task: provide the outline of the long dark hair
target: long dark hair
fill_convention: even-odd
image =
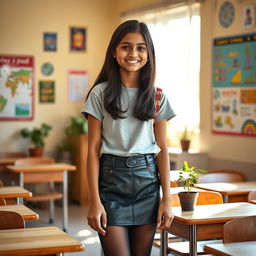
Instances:
[[[121,109],[121,93],[122,87],[120,75],[119,66],[116,60],[113,56],[116,48],[126,34],[132,32],[138,32],[142,34],[147,45],[148,55],[148,61],[141,69],[139,75],[139,89],[137,99],[134,111],[134,116],[140,120],[145,121],[154,118],[154,98],[155,92],[154,88],[155,72],[155,53],[152,39],[146,24],[135,20],[129,20],[119,25],[113,34],[109,44],[103,66],[92,88],[96,85],[103,82],[107,82],[108,84],[104,92],[104,106],[107,111],[112,117],[113,119],[124,118],[123,114],[127,111]]]

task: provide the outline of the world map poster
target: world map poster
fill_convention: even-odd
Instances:
[[[212,82],[212,129],[213,133],[228,134],[248,136],[256,136],[256,33],[251,34],[245,34],[234,36],[214,39],[213,44]]]
[[[0,120],[33,120],[34,85],[33,87],[34,63],[34,59],[32,56],[28,56],[0,55]]]

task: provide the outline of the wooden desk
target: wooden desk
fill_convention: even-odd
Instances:
[[[222,183],[198,183],[196,187],[206,190],[220,192],[218,193],[222,194],[224,203],[239,202],[245,202],[249,201],[247,200],[249,192],[256,189],[256,181],[250,181],[246,182],[242,182]]]
[[[45,164],[22,166],[7,166],[8,170],[19,175],[19,185],[24,188],[24,183],[48,182],[52,181],[55,182],[62,182],[63,186],[63,230],[67,232],[68,224],[68,182],[67,171],[76,171],[76,166],[68,164],[62,163],[55,163],[53,164]]]
[[[74,252],[83,251],[85,248],[81,242],[73,238],[58,228],[56,227],[40,227],[38,228],[12,229],[8,230],[0,230],[0,255],[7,256],[17,256],[42,255],[63,253],[70,252]]]
[[[0,187],[0,197],[7,199],[10,198],[16,198],[18,201],[19,204],[19,197],[32,197],[32,193],[31,192],[27,190],[22,187],[16,186],[3,186],[5,187]]]
[[[204,248],[205,252],[213,254],[217,256],[255,256],[256,254],[256,241],[252,241],[254,242],[243,242],[231,243],[227,243],[223,244],[223,243],[214,244],[206,245]]]
[[[256,200],[251,200],[250,203],[256,204]]]
[[[18,158],[0,158],[0,166],[13,165]]]
[[[190,256],[197,256],[197,240],[221,238],[223,237],[223,226],[226,222],[236,218],[249,216],[256,215],[256,205],[244,202],[239,203],[216,204],[208,205],[199,205],[195,207],[194,211],[181,211],[181,207],[171,207],[174,215],[174,219],[170,227],[164,231],[161,232],[161,251],[160,255],[165,256],[167,255],[168,240],[167,231],[171,233],[189,240],[190,248]]]
[[[39,215],[35,212],[23,205],[19,205],[21,204],[17,205],[8,205],[0,206],[0,210],[3,211],[11,211],[16,212],[22,215],[23,219],[26,220],[37,220],[39,219]]]

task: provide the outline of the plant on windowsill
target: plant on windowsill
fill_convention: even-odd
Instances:
[[[190,142],[189,134],[187,126],[185,124],[184,129],[182,135],[180,139],[180,142],[182,151],[187,151],[189,150]]]
[[[198,196],[198,192],[196,191],[192,191],[192,189],[197,187],[197,182],[200,175],[207,172],[206,170],[200,169],[194,166],[189,167],[188,162],[184,160],[183,166],[180,171],[178,180],[182,185],[185,190],[186,191],[179,192],[178,194],[180,201],[182,210],[185,211],[189,211],[193,210]]]
[[[43,149],[45,146],[45,138],[48,137],[49,133],[52,129],[52,126],[44,123],[38,128],[34,128],[31,130],[27,128],[23,128],[20,132],[20,134],[22,137],[30,139],[31,143],[35,146],[31,148],[29,148],[29,152],[30,156],[42,156],[43,154]]]

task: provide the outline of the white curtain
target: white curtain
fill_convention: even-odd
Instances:
[[[191,131],[199,128],[199,83],[200,61],[200,3],[193,3],[175,7],[166,7],[129,15],[125,14],[124,20],[135,19],[145,22],[148,26],[152,36],[156,53],[156,63],[157,67],[156,82],[156,86],[162,88],[167,95],[174,110],[177,115],[171,123],[170,129],[176,131],[182,131],[185,124]]]

